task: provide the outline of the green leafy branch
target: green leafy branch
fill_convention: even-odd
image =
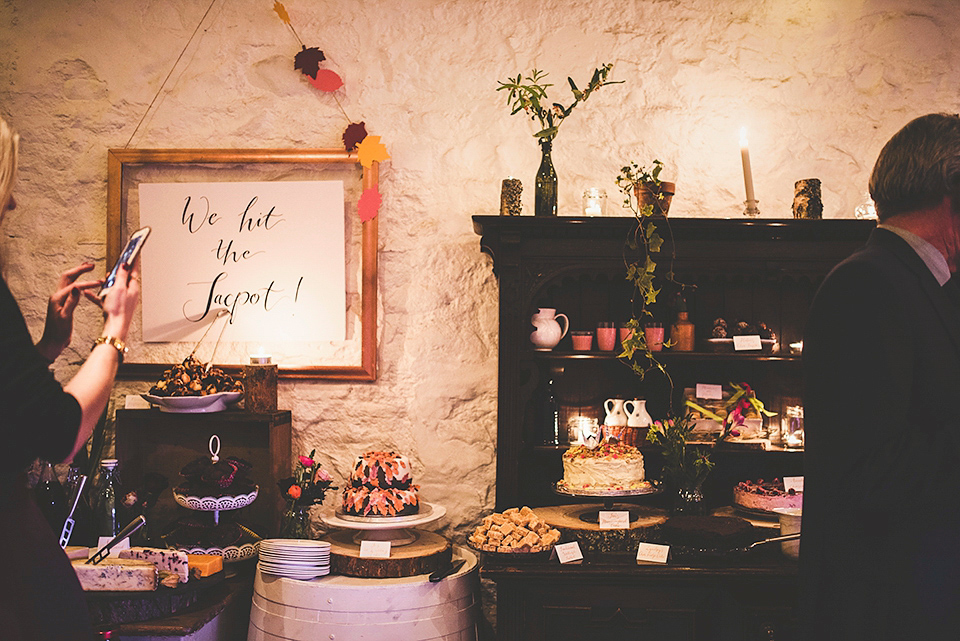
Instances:
[[[662,289],[656,281],[659,255],[665,241],[659,234],[652,204],[641,205],[635,191],[646,182],[659,187],[660,183],[659,176],[663,168],[663,163],[655,158],[650,169],[631,162],[622,168],[616,180],[618,187],[624,195],[624,207],[631,210],[637,223],[626,240],[626,247],[632,252],[639,252],[639,259],[631,261],[625,256],[626,278],[632,285],[634,293],[631,301],[633,316],[626,325],[634,330],[622,344],[623,350],[618,357],[626,361],[637,375],[642,379],[652,371],[659,371],[666,377],[672,393],[673,381],[666,369],[646,343],[643,331],[643,321],[654,317],[648,308],[655,304]],[[684,289],[684,285],[675,279],[672,264],[676,254],[674,249],[670,257],[670,267],[663,279]],[[668,349],[675,344],[669,339],[662,345]],[[663,195],[658,193],[657,197],[663,199]],[[672,232],[667,221],[667,230]]]
[[[511,116],[523,110],[531,119],[539,122],[541,129],[533,135],[542,141],[550,141],[554,139],[561,123],[579,103],[587,100],[592,93],[601,87],[613,84],[618,84],[625,81],[608,81],[607,79],[613,67],[613,63],[608,63],[595,70],[590,81],[584,89],[580,90],[572,78],[568,77],[568,81],[574,100],[568,107],[558,102],[550,103],[546,90],[554,85],[544,82],[548,73],[535,69],[525,78],[519,73],[516,78],[509,78],[507,82],[499,81],[497,91],[508,90],[507,103],[511,108]]]

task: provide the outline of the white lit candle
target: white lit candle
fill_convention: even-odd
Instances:
[[[741,127],[740,134],[740,146],[742,163],[744,178],[746,197],[746,201],[754,201],[755,197],[748,145],[746,134],[746,127]]]

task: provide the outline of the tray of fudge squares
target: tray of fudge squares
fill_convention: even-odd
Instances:
[[[560,540],[561,534],[536,515],[535,511],[525,505],[521,508],[510,508],[501,513],[493,513],[484,517],[481,522],[467,539],[467,544],[473,549],[491,554],[506,554],[521,558],[525,556],[540,556],[544,553],[549,553]]]

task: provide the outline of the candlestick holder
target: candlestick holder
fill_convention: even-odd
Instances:
[[[244,366],[244,406],[247,411],[260,413],[273,412],[278,409],[277,392],[278,368],[277,364],[272,364],[269,356],[251,356],[250,364]]]
[[[748,217],[754,218],[760,216],[760,211],[757,206],[759,201],[755,199],[744,201],[745,206],[744,215]]]

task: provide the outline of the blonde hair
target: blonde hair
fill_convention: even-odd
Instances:
[[[10,197],[14,188],[17,175],[19,136],[1,116],[0,118],[0,207],[4,206]]]

